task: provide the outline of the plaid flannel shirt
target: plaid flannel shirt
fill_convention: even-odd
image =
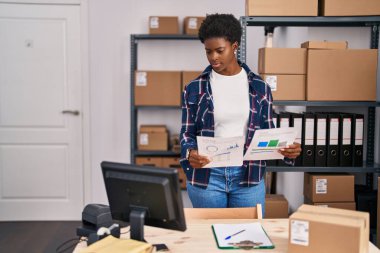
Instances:
[[[190,184],[206,189],[209,181],[210,173],[209,168],[203,168],[193,169],[186,157],[186,153],[188,149],[197,149],[197,145],[196,136],[203,136],[214,137],[214,109],[210,81],[210,75],[213,68],[209,65],[198,78],[190,82],[185,88],[182,95],[182,124],[180,136],[181,150],[181,157],[180,162]],[[272,117],[272,96],[270,88],[259,76],[254,74],[245,63],[239,63],[246,72],[248,76],[250,109],[247,132],[245,140],[244,153],[245,153],[250,144],[256,129],[263,129],[274,128]],[[243,186],[253,186],[258,184],[263,178],[265,171],[266,165],[265,161],[244,161],[242,168],[245,169],[245,178],[239,183]],[[290,159],[283,159],[287,164],[291,165],[295,162]]]

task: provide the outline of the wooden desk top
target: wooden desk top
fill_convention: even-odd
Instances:
[[[163,229],[153,227],[145,226],[145,238],[149,243],[154,244],[165,243],[172,253],[203,252],[211,253],[216,252],[248,252],[245,250],[222,250],[218,249],[212,232],[211,225],[217,223],[249,223],[259,221],[275,245],[275,249],[270,249],[254,250],[254,253],[284,253],[288,252],[287,248],[288,240],[288,219],[268,219],[258,220],[230,219],[226,220],[222,219],[214,220],[194,220],[188,221],[187,228],[185,232]],[[376,246],[369,242],[369,253],[376,253],[380,251]],[[86,248],[86,244],[84,241],[75,248],[74,253],[80,253],[81,249]],[[129,238],[129,233],[121,235],[125,238]]]

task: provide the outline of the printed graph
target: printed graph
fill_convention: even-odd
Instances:
[[[276,148],[285,147],[287,143],[286,141],[279,142],[281,141],[278,139],[274,139],[272,140],[266,141],[262,141],[258,142],[257,147],[260,148]]]

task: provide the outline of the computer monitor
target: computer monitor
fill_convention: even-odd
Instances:
[[[130,223],[130,238],[135,240],[144,241],[144,224],[157,227],[182,231],[186,231],[186,226],[177,169],[173,168],[161,168],[103,161],[101,165],[112,218],[115,220],[125,221]]]

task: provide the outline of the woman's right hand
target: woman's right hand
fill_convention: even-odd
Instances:
[[[201,168],[211,162],[208,157],[199,155],[197,150],[190,150],[189,157],[188,159],[190,164],[193,168]]]

